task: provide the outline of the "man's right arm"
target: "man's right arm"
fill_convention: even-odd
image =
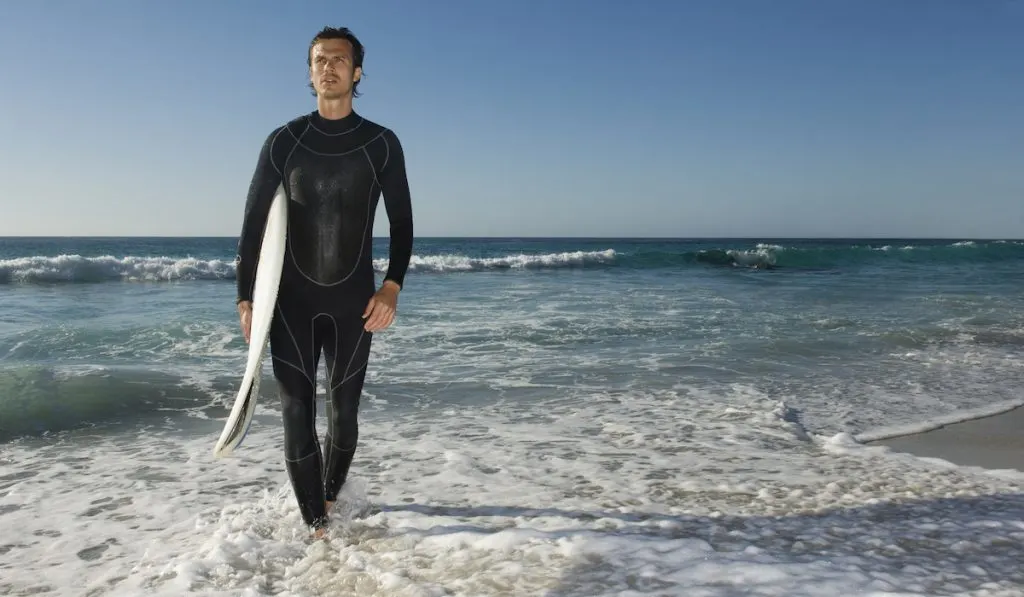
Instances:
[[[252,296],[256,269],[263,233],[273,196],[282,180],[282,175],[274,157],[274,146],[281,129],[277,129],[268,136],[261,150],[249,188],[241,231],[238,242],[236,261],[237,302],[252,301]]]

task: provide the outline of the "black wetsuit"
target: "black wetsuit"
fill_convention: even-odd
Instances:
[[[403,151],[395,133],[354,113],[340,120],[326,120],[317,111],[295,119],[272,132],[262,148],[248,194],[243,226],[238,245],[237,274],[238,301],[251,300],[262,234],[273,195],[283,181],[289,199],[287,244],[277,307],[270,329],[270,347],[283,410],[286,465],[304,521],[315,529],[326,524],[325,500],[333,501],[344,482],[355,451],[358,435],[357,413],[373,334],[364,330],[363,313],[375,290],[371,250],[373,220],[382,191],[391,232],[389,264],[385,277],[402,285],[411,256],[413,237],[412,211]],[[321,350],[325,358],[329,409],[325,448],[322,453],[315,429],[315,380]]]

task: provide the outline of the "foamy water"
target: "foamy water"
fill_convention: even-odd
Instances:
[[[784,406],[737,387],[736,407],[714,408],[712,395],[689,401],[678,391],[589,396],[574,406],[554,403],[527,410],[513,405],[434,407],[397,413],[384,407],[365,418],[354,476],[339,502],[327,543],[308,540],[281,467],[280,436],[273,414],[259,420],[236,458],[219,461],[210,458],[215,421],[186,435],[158,429],[111,438],[82,435],[51,444],[37,440],[6,447],[0,469],[0,510],[3,514],[3,588],[11,594],[170,595],[867,595],[1017,595],[1024,584],[1024,502],[1021,475],[984,473],[937,465],[859,445],[843,437],[811,437],[786,419]]]
[[[424,252],[402,295],[396,327],[375,336],[361,415],[361,437],[350,481],[335,509],[329,541],[312,541],[304,529],[284,470],[280,416],[269,377],[250,434],[232,458],[216,461],[211,454],[245,362],[229,279],[159,275],[128,281],[131,258],[107,262],[111,280],[86,285],[8,279],[0,312],[0,595],[86,595],[709,596],[810,596],[1024,595],[1024,474],[954,466],[858,443],[1007,408],[1021,401],[1024,295],[1004,273],[1007,266],[880,268],[872,263],[858,271],[758,271],[741,268],[629,267],[645,247],[560,242],[523,251],[459,243],[457,249]],[[788,244],[763,243],[734,253],[776,257],[795,250]],[[168,269],[190,257],[136,259]],[[199,263],[229,262],[209,249],[195,256]],[[937,250],[985,251],[985,246],[943,246]],[[171,254],[174,247],[154,246],[146,254]]]

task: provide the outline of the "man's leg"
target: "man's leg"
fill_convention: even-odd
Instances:
[[[333,504],[345,481],[356,449],[358,437],[358,410],[369,356],[372,333],[364,330],[360,311],[347,315],[339,315],[332,317],[335,338],[325,338],[324,352],[328,373],[328,399],[330,406],[328,413],[328,428],[325,440],[325,456],[326,464],[324,480],[325,500]]]
[[[315,380],[322,338],[315,331],[310,315],[292,303],[281,299],[271,326],[270,340],[274,374],[278,384],[283,419],[286,467],[303,520],[309,526],[318,530],[327,526],[322,480],[323,460],[315,428]]]

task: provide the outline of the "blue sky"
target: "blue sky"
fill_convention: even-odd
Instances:
[[[268,1],[52,1],[7,3],[0,9],[0,162],[5,183],[0,235],[236,235],[259,146],[272,128],[316,106],[307,88],[305,53],[309,40],[322,25],[350,26],[368,48],[357,111],[395,130],[405,146],[418,236],[891,236],[1024,237],[1024,4],[1021,0],[947,1],[935,0],[639,0],[634,4],[596,0],[293,2]],[[381,204],[374,232],[386,235],[387,219]]]

